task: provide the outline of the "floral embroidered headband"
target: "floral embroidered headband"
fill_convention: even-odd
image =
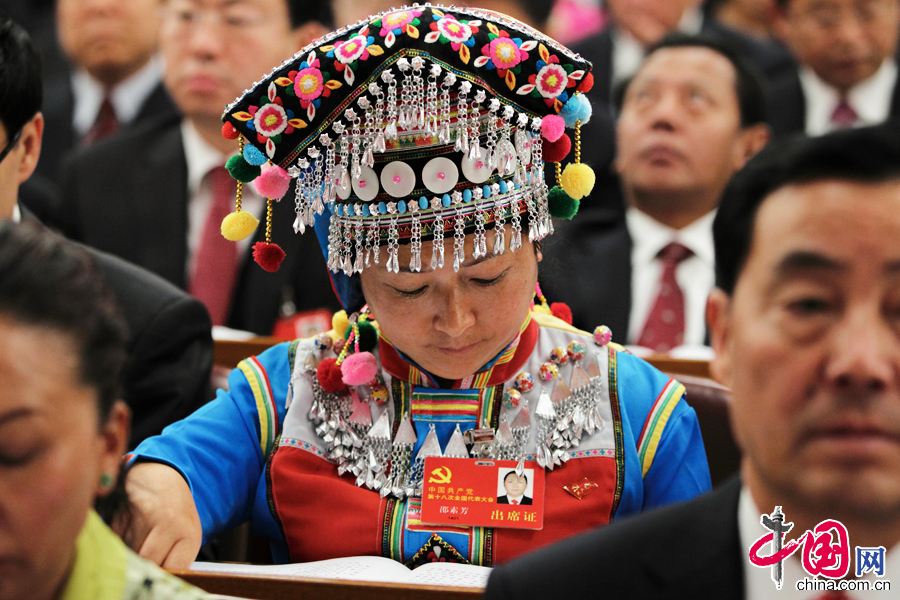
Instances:
[[[239,140],[240,152],[229,160],[228,169],[239,182],[236,211],[223,220],[222,235],[234,241],[248,237],[259,222],[240,207],[241,183],[251,182],[268,201],[268,221],[273,203],[285,195],[295,179],[296,233],[315,225],[341,300],[348,306],[336,274],[349,278],[380,259],[380,247],[387,247],[386,267],[397,272],[399,243],[411,244],[410,271],[420,271],[422,242],[433,242],[431,268],[444,266],[444,235],[454,236],[454,270],[464,259],[464,235],[475,232],[474,257],[488,253],[487,229],[493,229],[492,253],[519,249],[524,225],[530,241],[553,233],[551,217],[571,218],[593,186],[595,173],[580,161],[580,127],[591,117],[591,107],[584,94],[593,86],[589,63],[538,31],[504,15],[478,8],[446,8],[425,4],[383,13],[331,33],[287,60],[225,109],[223,136]],[[266,270],[276,270],[285,253],[268,239],[254,247],[256,261]],[[557,186],[549,190],[544,177],[544,161],[555,163]],[[563,170],[561,164],[574,145],[565,128],[574,128],[575,160]]]

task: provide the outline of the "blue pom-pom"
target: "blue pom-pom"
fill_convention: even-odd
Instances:
[[[560,111],[559,115],[564,119],[566,127],[570,128],[574,128],[577,121],[581,121],[582,126],[586,124],[590,119],[592,115],[592,106],[586,96],[582,94],[576,94],[566,102]]]
[[[244,158],[250,165],[259,166],[266,164],[268,159],[266,157],[258,148],[250,144],[246,144],[244,147],[243,154]]]

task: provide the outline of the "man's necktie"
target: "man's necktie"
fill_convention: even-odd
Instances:
[[[685,306],[684,295],[676,280],[676,269],[681,262],[693,254],[690,249],[676,242],[672,242],[663,248],[656,257],[662,261],[663,268],[659,286],[659,294],[654,302],[642,332],[637,342],[638,345],[650,348],[657,352],[664,353],[683,343],[684,334]]]
[[[519,501],[514,499],[509,502],[513,505],[518,505],[519,503]]]
[[[835,107],[831,116],[831,122],[835,128],[841,129],[853,126],[858,121],[859,117],[857,113],[846,99],[841,99]]]
[[[105,96],[97,115],[95,122],[83,137],[81,141],[83,146],[88,146],[114,134],[119,130],[120,124],[109,96]]]
[[[221,235],[221,222],[231,210],[235,198],[236,183],[223,166],[212,168],[203,180],[208,183],[213,195],[194,262],[195,266],[189,285],[189,293],[206,305],[214,325],[224,325],[227,319],[233,290],[237,276],[237,244],[227,240]]]

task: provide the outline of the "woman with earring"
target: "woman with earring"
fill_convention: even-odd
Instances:
[[[130,551],[102,521],[92,506],[111,502],[129,430],[130,411],[119,398],[119,380],[125,360],[124,325],[89,255],[41,227],[0,223],[0,454],[0,600],[98,599],[102,600],[161,599],[201,599],[207,595],[167,574]]]
[[[241,363],[215,401],[137,448],[127,482],[136,517],[123,536],[141,555],[173,568],[189,565],[202,541],[250,518],[256,531],[270,538],[275,562],[298,562],[354,555],[383,555],[413,566],[436,560],[490,565],[615,518],[699,494],[709,488],[709,476],[695,413],[682,401],[683,387],[610,342],[610,331],[581,332],[551,315],[538,287],[539,240],[553,232],[551,217],[572,218],[594,175],[580,160],[580,125],[590,119],[590,65],[539,32],[505,16],[480,9],[449,9],[425,5],[380,14],[330,34],[286,61],[225,110],[223,135],[235,139],[240,152],[228,162],[232,174],[275,202],[292,189],[298,233],[314,227],[327,258],[335,291],[351,317],[336,318],[334,334],[281,345]],[[540,528],[485,517],[457,524],[428,517],[440,496],[475,507],[496,495],[497,468],[507,465],[542,490],[516,519],[543,522]],[[235,210],[222,224],[223,235],[234,240],[250,234],[256,221],[240,209],[240,195]],[[468,485],[452,484],[451,470],[477,464],[494,469]],[[254,255],[263,268],[276,270],[284,249],[259,242]],[[556,162],[559,185],[549,190],[544,181],[544,162]],[[563,169],[561,164],[574,146],[573,160]]]

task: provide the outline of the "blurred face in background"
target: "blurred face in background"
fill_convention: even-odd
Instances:
[[[617,26],[630,34],[646,47],[656,42],[669,33],[677,29],[685,11],[698,5],[699,0],[607,0],[606,5]]]
[[[801,63],[809,67],[826,83],[844,92],[875,74],[885,59],[895,54],[900,33],[900,0],[790,0],[783,11],[778,11],[776,29]]]
[[[669,207],[674,210],[682,209],[685,198],[708,205],[700,207],[703,214],[716,206],[722,190],[732,175],[767,138],[763,127],[742,128],[734,67],[726,57],[711,49],[702,47],[675,47],[657,50],[647,58],[627,88],[617,128],[617,154],[615,165],[629,201],[652,216],[665,206],[655,206],[671,198],[680,205]]]
[[[81,380],[78,346],[67,334],[49,328],[25,324],[0,313],[0,430],[0,600],[22,599],[45,600],[57,597],[71,570],[76,540],[96,496],[106,491],[99,482],[103,473],[115,477],[128,435],[128,410],[122,402],[115,405],[108,419],[100,423],[97,391]]]
[[[60,45],[73,64],[86,70],[89,74],[102,83],[109,86],[117,84],[136,72],[145,65],[158,48],[160,27],[160,0],[58,0],[56,9],[57,27]]]
[[[287,0],[166,0],[164,6],[161,45],[166,64],[164,79],[167,88],[184,116],[199,123],[221,128],[220,118],[226,106],[277,65],[300,49],[299,40],[290,24]]]

